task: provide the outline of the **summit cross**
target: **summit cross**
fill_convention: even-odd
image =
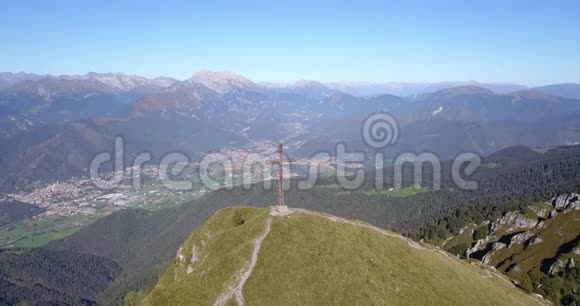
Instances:
[[[272,160],[267,161],[268,164],[278,165],[278,175],[279,179],[278,186],[278,207],[285,207],[284,187],[284,164],[293,163],[297,160],[290,158],[284,158],[284,151],[283,144],[279,144],[277,151],[278,155],[278,159]]]

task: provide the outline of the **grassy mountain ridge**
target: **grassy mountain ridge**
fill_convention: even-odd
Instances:
[[[568,83],[562,84],[556,84],[538,87],[534,89],[545,93],[559,96],[574,99],[580,99],[580,84]]]
[[[69,251],[99,256],[118,262],[123,269],[123,273],[112,286],[102,292],[100,302],[107,304],[119,303],[128,291],[149,288],[156,283],[161,273],[167,268],[177,249],[187,238],[194,229],[200,226],[219,209],[231,205],[230,203],[244,203],[235,201],[235,197],[223,196],[224,192],[210,198],[185,204],[180,206],[164,209],[154,212],[130,209],[119,211],[107,217],[97,221],[69,237],[53,242],[46,246],[49,250]]]
[[[147,305],[229,304],[242,301],[254,305],[296,304],[307,305],[336,304],[405,304],[444,303],[450,305],[480,304],[493,305],[530,305],[539,302],[512,286],[505,278],[479,266],[460,261],[436,249],[417,245],[395,234],[373,228],[367,225],[330,216],[298,210],[284,216],[270,215],[268,209],[230,207],[219,211],[203,226],[196,230],[182,246],[172,264],[152,291],[141,303]],[[140,302],[138,296],[132,295],[129,302]],[[256,266],[252,266],[252,254],[257,254]],[[259,237],[262,245],[253,240]]]

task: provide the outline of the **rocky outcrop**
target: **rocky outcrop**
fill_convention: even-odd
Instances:
[[[510,268],[508,268],[506,272],[517,272],[517,273],[521,272],[521,269],[519,265],[517,264],[512,265]]]
[[[506,228],[506,232],[512,232],[521,229],[530,229],[535,228],[538,224],[540,220],[529,218],[516,212],[508,212],[505,216],[501,218],[496,222],[492,224],[491,229],[492,234],[496,232],[501,228]]]
[[[506,259],[501,256],[508,256],[514,252],[526,251],[531,247],[531,251],[541,248],[545,238],[541,238],[544,229],[553,222],[556,216],[569,213],[573,210],[580,208],[579,194],[575,193],[561,195],[552,200],[552,208],[547,203],[530,205],[525,208],[525,212],[517,211],[511,211],[506,213],[494,222],[483,222],[490,226],[490,235],[482,239],[477,240],[472,246],[465,251],[466,258],[471,258],[476,252],[479,258],[482,254],[481,261],[487,265],[493,265]],[[580,247],[576,246],[573,250],[568,249],[569,254],[565,257],[559,256],[549,269],[551,276],[563,270],[574,268],[580,252]],[[510,271],[517,271],[521,268],[515,263],[507,268]],[[509,251],[497,252],[503,249],[517,247]],[[461,232],[465,232],[465,227]],[[481,226],[480,224],[474,227]],[[537,245],[541,246],[533,247]]]
[[[500,242],[494,242],[492,246],[492,251],[488,252],[482,259],[482,262],[487,265],[489,264],[494,253],[494,251],[500,250],[505,248],[508,246],[504,243]]]
[[[508,246],[504,243],[500,242],[497,242],[492,245],[492,250],[494,250],[494,251],[506,248]]]
[[[533,236],[533,234],[529,232],[525,232],[521,233],[514,235],[511,239],[509,247],[510,248],[515,244],[521,244],[525,242]]]
[[[580,195],[576,193],[570,193],[568,194],[564,194],[559,196],[552,199],[552,204],[554,208],[561,211],[565,210],[580,209],[580,200],[579,202]]]
[[[538,220],[536,219],[531,219],[526,217],[522,215],[518,215],[516,218],[515,222],[515,226],[516,228],[529,229],[533,228],[538,224]]]
[[[488,252],[482,259],[482,263],[486,264],[484,265],[489,265],[492,257],[493,256],[493,252]]]
[[[486,240],[484,239],[479,239],[474,245],[474,246],[466,250],[466,257],[469,258],[471,254],[472,254],[483,249],[484,248],[486,244]]]
[[[528,208],[535,213],[537,217],[541,218],[545,218],[547,217],[550,210],[547,208],[543,208],[535,206],[534,207],[533,205]]]
[[[491,225],[491,232],[493,233],[500,229],[503,226],[509,225],[513,223],[518,216],[520,214],[516,211],[512,211],[507,213],[502,217]]]
[[[572,269],[575,267],[575,263],[573,258],[565,259],[558,258],[550,267],[548,274],[552,276],[557,274],[565,269]]]
[[[540,243],[543,242],[543,239],[537,236],[533,237],[533,238],[529,240],[528,245],[529,246],[535,245]]]
[[[192,249],[192,253],[190,261],[187,267],[186,272],[187,274],[191,274],[195,269],[193,265],[198,261],[198,252],[196,246],[194,245]]]
[[[525,216],[521,214],[517,211],[513,211],[507,213],[501,218],[495,222],[491,226],[491,232],[494,233],[500,229],[507,227],[507,231],[510,232],[514,231],[518,229],[530,229],[535,227],[539,223],[538,219],[532,219]]]

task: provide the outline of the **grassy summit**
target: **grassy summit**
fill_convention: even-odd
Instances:
[[[249,305],[320,305],[336,304],[349,305],[420,304],[487,305],[531,305],[537,301],[516,288],[504,277],[481,266],[468,263],[437,249],[420,245],[395,234],[375,228],[367,224],[302,210],[292,210],[286,216],[272,215],[269,208],[263,209],[233,207],[220,210],[203,226],[195,231],[180,249],[173,263],[150,293],[146,296],[129,295],[128,302],[149,305],[233,305],[243,303]]]

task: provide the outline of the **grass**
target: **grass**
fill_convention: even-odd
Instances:
[[[194,302],[200,305],[210,305],[214,303],[218,295],[228,286],[234,283],[236,274],[249,259],[253,250],[253,241],[263,230],[270,209],[257,209],[236,207],[220,210],[203,226],[195,231],[182,247],[184,260],[175,259],[173,263],[161,278],[158,284],[142,303],[146,305],[190,305]],[[193,273],[187,275],[186,270],[192,258],[192,250],[194,246],[199,250],[198,255],[199,260]],[[238,226],[234,220],[237,213],[245,220],[244,224]]]
[[[27,219],[14,224],[14,227],[11,231],[4,227],[0,230],[0,248],[11,248],[15,247],[28,248],[40,247],[53,240],[61,239],[75,233],[83,227],[95,221],[99,216],[72,216],[68,217],[43,217],[41,220]]]
[[[490,163],[483,163],[482,166],[488,168],[492,168],[490,169],[496,168],[501,166],[501,164],[493,162],[488,162]]]
[[[344,189],[341,186],[335,183],[334,184],[320,185],[316,185],[313,187],[317,188],[326,189],[337,190]]]
[[[464,244],[471,244],[473,241],[473,236],[472,232],[478,227],[474,224],[469,224],[464,230],[461,234],[454,236],[450,239],[445,242],[444,248],[447,250],[451,250],[453,247]]]
[[[523,251],[524,248],[522,244],[516,244],[508,248],[507,247],[499,250],[493,251],[491,258],[488,265],[497,266],[504,272],[507,267],[509,267],[504,264],[501,265],[501,267],[498,266],[501,262]]]
[[[244,296],[249,305],[277,305],[281,304],[300,305],[326,305],[331,304],[354,305],[381,304],[444,304],[448,305],[507,304],[529,304],[531,299],[498,277],[487,279],[482,277],[486,271],[432,249],[418,250],[410,247],[401,239],[386,236],[368,229],[334,222],[318,217],[299,214],[274,220],[271,234],[264,242],[258,263],[244,290]]]
[[[530,148],[534,151],[540,154],[544,154],[551,149],[553,148],[551,147],[542,148],[540,147],[536,147],[534,148]]]
[[[423,187],[419,185],[412,185],[399,189],[385,189],[365,191],[366,195],[377,196],[381,196],[386,195],[392,197],[405,197],[417,194],[422,192],[426,192],[430,190],[429,188]]]
[[[534,299],[517,289],[503,277],[492,273],[486,268],[468,263],[444,252],[430,247],[421,250],[410,247],[405,240],[385,235],[370,229],[348,224],[336,223],[320,216],[294,214],[288,217],[273,217],[271,232],[263,242],[256,267],[242,290],[247,305],[324,305],[335,304],[348,305],[407,304],[482,305],[533,305]],[[182,248],[185,259],[177,259],[163,276],[158,284],[144,300],[144,304],[166,305],[213,304],[221,292],[234,283],[238,272],[248,264],[253,246],[253,240],[263,231],[268,209],[238,208],[229,208],[220,211],[202,227],[195,231]],[[189,264],[194,244],[198,251],[198,261],[194,265],[195,269],[190,275],[184,271]],[[234,222],[236,211],[241,213],[246,223],[236,226]],[[227,305],[235,305],[234,301],[230,300]]]

